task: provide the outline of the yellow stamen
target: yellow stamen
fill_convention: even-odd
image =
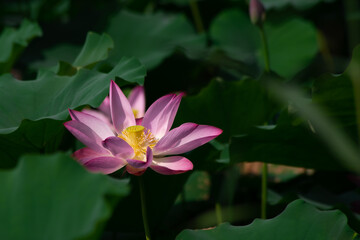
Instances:
[[[135,125],[136,126],[131,126],[122,131],[123,132],[117,136],[119,137],[126,141],[133,149],[135,154],[134,159],[146,161],[146,151],[149,146],[152,150],[155,145],[156,145],[157,141],[150,131],[151,130],[147,130],[145,133],[145,129],[143,126]]]

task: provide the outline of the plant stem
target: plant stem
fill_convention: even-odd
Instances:
[[[204,29],[201,16],[200,13],[196,0],[189,0],[189,3],[190,7],[195,23],[196,28],[198,33],[204,32]]]
[[[359,25],[360,23],[358,16],[358,12],[360,7],[360,5],[358,1],[350,0],[347,0],[343,1],[345,13],[346,26],[347,30],[348,47],[349,55],[351,55],[353,51],[353,48],[359,43],[360,39]]]
[[[219,225],[223,222],[222,217],[222,210],[221,206],[219,202],[218,201],[215,205],[215,209],[216,213],[217,224]]]
[[[262,219],[266,219],[267,207],[267,185],[268,171],[268,167],[267,163],[263,163],[262,170],[262,186],[261,193],[262,191],[261,198],[261,217]],[[263,27],[262,24],[259,28],[263,46],[264,52],[265,71],[268,73],[270,72],[270,68],[269,53],[267,40],[265,32]]]
[[[261,206],[261,217],[262,219],[266,219],[266,213],[267,195],[267,182],[268,168],[267,163],[263,163],[262,170],[262,183]]]
[[[259,29],[260,29],[260,33],[262,41],[264,52],[265,69],[266,72],[270,72],[270,66],[269,55],[267,39],[265,33],[263,26],[260,26]]]
[[[144,188],[143,177],[141,176],[138,177],[139,183],[140,194],[141,200],[142,214],[143,222],[146,238],[146,240],[150,240],[151,239],[150,235],[149,224],[148,226],[147,215],[146,209],[145,192]]]

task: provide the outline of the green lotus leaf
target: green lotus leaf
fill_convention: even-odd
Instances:
[[[37,79],[30,81],[20,81],[13,78],[10,74],[0,76],[0,107],[2,114],[0,121],[0,134],[4,134],[12,132],[16,130],[24,119],[28,119],[33,121],[47,118],[50,119],[63,120],[67,118],[68,114],[67,109],[69,108],[73,109],[86,104],[93,106],[98,106],[107,95],[110,82],[110,80],[118,77],[125,80],[122,84],[129,82],[143,84],[145,73],[143,66],[136,60],[132,58],[127,58],[123,57],[119,62],[109,73],[101,73],[93,70],[81,69],[73,76],[59,76],[51,71],[42,72]]]
[[[160,13],[142,15],[126,11],[122,11],[110,20],[110,24],[107,31],[113,39],[115,44],[115,48],[110,57],[110,62],[115,62],[119,56],[133,56],[139,59],[145,65],[147,69],[152,69],[161,63],[166,57],[170,56],[177,46],[192,54],[196,51],[202,51],[206,43],[205,35],[197,35],[188,20],[182,15],[171,15]]]
[[[286,78],[291,78],[297,73],[308,65],[318,51],[316,35],[316,30],[312,24],[302,19],[293,17],[283,21],[274,23],[270,21],[266,21],[264,28],[269,48],[270,68],[280,75]],[[211,24],[210,33],[215,45],[224,51],[229,57],[243,62],[250,66],[256,64],[263,69],[264,67],[264,56],[262,43],[259,29],[251,23],[248,15],[241,11],[237,10],[227,10],[219,14]]]
[[[255,125],[261,125],[268,120],[270,113],[274,111],[274,105],[266,95],[265,89],[261,86],[259,82],[252,79],[245,79],[243,80],[229,82],[221,80],[214,80],[206,87],[195,96],[186,96],[182,101],[176,119],[177,124],[184,122],[195,122],[199,124],[204,124],[216,126],[222,129],[223,133],[217,139],[226,141],[232,136],[246,133],[249,128]]]
[[[59,153],[51,155],[26,155],[21,158],[18,166],[12,170],[0,170],[0,180],[2,184],[2,192],[0,199],[0,238],[16,240],[24,239],[33,240],[51,239],[55,240],[92,239],[101,233],[103,224],[111,215],[115,202],[128,194],[129,190],[127,182],[113,179],[105,175],[89,173],[67,154]]]
[[[351,240],[355,232],[347,225],[347,218],[343,213],[337,210],[329,211],[320,211],[311,205],[306,203],[301,200],[296,200],[288,205],[288,207],[279,215],[273,219],[263,220],[257,219],[249,225],[245,226],[233,226],[228,223],[221,224],[221,225],[212,229],[204,230],[184,230],[177,236],[176,240],[186,240],[190,239],[205,240],[236,239],[259,240],[271,240],[275,239],[279,240],[298,239],[306,239],[310,240],[315,239]]]
[[[27,46],[33,38],[37,37],[42,36],[42,31],[38,24],[25,19],[21,24],[18,29],[12,28],[5,28],[0,36],[0,74],[5,73],[10,71],[12,66],[21,53]]]
[[[67,75],[71,76],[75,74],[79,68],[87,68],[91,69],[93,67],[99,62],[104,60],[108,58],[109,51],[113,49],[114,45],[112,40],[110,36],[106,34],[101,35],[93,32],[88,32],[85,42],[81,50],[77,47],[73,45],[69,45],[63,44],[50,49],[44,51],[45,59],[41,61],[35,62],[30,66],[33,68],[40,68],[40,70],[44,71],[51,69],[60,75]],[[55,67],[56,63],[58,65]],[[119,60],[120,58],[116,59]]]
[[[86,40],[85,43],[82,49],[77,57],[74,61],[72,65],[78,67],[86,67],[90,65],[92,65],[102,60],[103,60],[107,59],[109,50],[113,49],[114,45],[112,40],[110,36],[106,34],[104,34],[100,35],[92,32],[88,32]]]
[[[89,105],[95,107],[99,106],[108,93],[109,84],[111,79],[122,78],[117,82],[121,85],[132,83],[143,84],[145,73],[144,67],[135,59],[123,57],[119,62],[109,73],[101,73],[97,71],[80,68],[73,76],[60,76],[50,70],[41,72],[36,80],[28,81],[20,81],[15,79],[9,74],[0,76],[0,144],[0,167],[5,168],[13,167],[21,154],[28,152],[52,152],[56,150],[62,139],[63,131],[62,121],[68,118],[68,108],[74,109],[85,105]]]

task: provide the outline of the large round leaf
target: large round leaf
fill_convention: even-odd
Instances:
[[[182,101],[176,119],[179,124],[183,122],[195,122],[199,124],[205,124],[217,126],[223,130],[223,132],[218,139],[228,140],[231,136],[245,133],[252,126],[262,124],[268,120],[270,113],[275,109],[259,82],[252,79],[246,79],[244,80],[230,82],[214,80],[197,95],[185,97]]]
[[[60,72],[61,64],[68,63],[72,63],[70,68],[74,68],[74,72],[76,72],[76,68],[86,67],[89,68],[93,66],[98,62],[104,60],[108,57],[108,53],[114,46],[113,42],[110,36],[106,34],[99,35],[99,34],[92,32],[88,32],[84,45],[80,50],[79,46],[67,44],[60,44],[52,48],[44,50],[43,54],[45,59],[40,61],[35,62],[31,64],[31,67],[35,69],[36,68],[46,69],[55,65],[60,61],[60,63],[56,72]]]
[[[248,14],[245,14],[244,12],[236,10],[229,10],[221,13],[215,18],[211,25],[210,34],[215,44],[225,51],[226,54],[233,58],[247,63],[251,63],[256,62],[256,53],[261,45],[260,37],[258,29],[251,24]]]
[[[270,69],[287,78],[291,78],[298,72],[307,66],[313,58],[317,52],[316,28],[308,22],[299,18],[292,18],[279,22],[273,23],[267,20],[264,27],[268,42],[270,58]],[[264,57],[262,44],[259,30],[251,23],[247,14],[237,10],[226,10],[216,17],[211,26],[210,34],[216,46],[225,51],[228,56],[234,59],[239,60],[249,65],[253,65],[254,61],[263,68],[264,64]]]
[[[307,240],[321,239],[332,240],[351,240],[354,233],[347,224],[346,216],[338,210],[330,211],[320,211],[311,205],[306,203],[301,200],[298,200],[293,202],[278,216],[272,219],[264,220],[256,219],[252,224],[245,226],[231,226],[229,223],[225,223],[213,229],[207,230],[185,230],[178,235],[176,239],[179,240],[203,240],[219,240],[226,239],[230,240],[234,239],[259,240],[271,240],[275,239],[280,240],[298,239]]]
[[[113,41],[109,35],[105,34],[100,35],[95,33],[89,32],[86,39],[84,46],[72,65],[78,67],[85,67],[106,59],[108,56],[108,51],[114,47]]]
[[[68,116],[68,108],[74,109],[82,105],[88,104],[94,106],[98,106],[107,95],[110,82],[110,80],[119,77],[129,82],[134,82],[142,84],[145,75],[145,71],[142,65],[136,60],[132,58],[122,58],[118,64],[107,74],[89,70],[81,69],[73,76],[59,76],[51,71],[43,72],[36,80],[30,81],[19,81],[15,79],[10,75],[4,75],[0,77],[0,107],[1,111],[0,124],[0,134],[6,134],[14,131],[20,126],[22,119],[37,120],[48,118],[50,119],[63,120]]]
[[[314,57],[318,50],[316,34],[316,30],[311,23],[299,18],[290,18],[280,24],[265,24],[265,34],[267,34],[269,48],[270,68],[284,77],[289,78],[293,76],[298,72],[307,66]],[[262,54],[259,58],[259,62],[263,62],[264,58]]]
[[[107,31],[113,39],[115,44],[115,48],[110,58],[113,63],[120,56],[133,56],[137,58],[149,69],[154,68],[173,52],[176,46],[178,46],[186,50],[202,50],[205,46],[206,41],[204,35],[197,35],[188,20],[182,15],[167,15],[162,13],[158,13],[146,15],[142,15],[125,11],[122,11],[112,19]]]
[[[60,153],[52,155],[29,155],[22,157],[16,169],[9,171],[0,170],[0,180],[2,184],[2,193],[0,197],[0,239],[20,240],[24,239],[33,240],[62,240],[87,239],[94,235],[99,235],[101,228],[101,224],[111,216],[114,201],[126,195],[129,189],[126,181],[118,181],[104,175],[89,173],[66,154]]]

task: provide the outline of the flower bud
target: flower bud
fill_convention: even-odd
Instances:
[[[254,25],[259,25],[260,27],[265,20],[266,13],[263,5],[260,0],[250,0],[249,9],[249,13],[251,21]]]

